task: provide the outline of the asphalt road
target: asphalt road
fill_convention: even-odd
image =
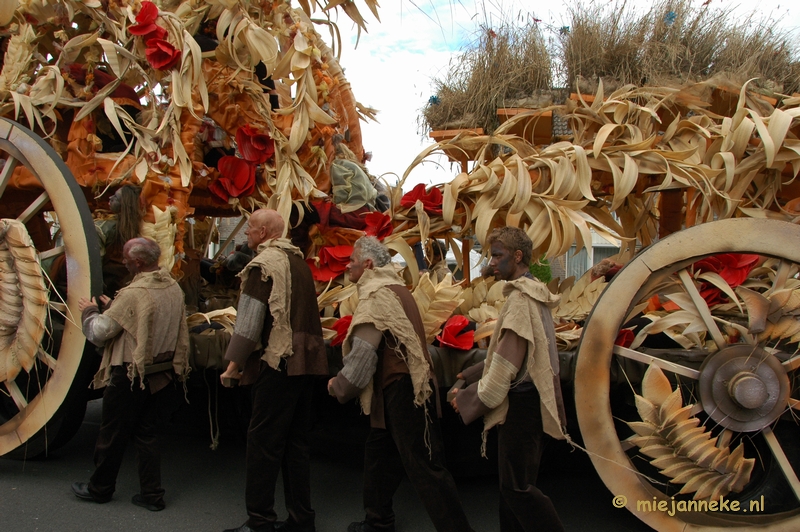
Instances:
[[[72,481],[87,481],[92,469],[92,454],[100,417],[100,400],[90,402],[84,422],[75,438],[45,459],[19,461],[0,459],[0,521],[3,531],[25,532],[32,531],[76,532],[93,531],[219,531],[241,525],[247,518],[244,506],[244,441],[236,408],[223,396],[218,417],[222,429],[218,449],[211,450],[206,397],[194,397],[192,409],[182,408],[164,430],[162,441],[162,473],[167,509],[154,513],[130,504],[130,497],[138,491],[134,449],[130,446],[118,478],[117,491],[111,503],[101,505],[77,499],[70,491]],[[355,417],[353,408],[343,411],[327,405],[315,426],[312,471],[312,494],[319,532],[343,532],[350,522],[363,519],[361,496],[361,460],[367,420]],[[625,510],[612,508],[611,496],[582,452],[571,451],[565,442],[550,442],[545,452],[538,485],[552,499],[568,531],[637,531],[650,530]],[[497,480],[490,462],[476,458],[478,442],[474,433],[455,428],[451,421],[442,426],[447,433],[448,455],[460,460],[451,464],[467,515],[475,531],[497,531]],[[434,530],[412,486],[405,480],[394,499],[398,532],[428,532]],[[285,518],[281,488],[276,502],[279,518]],[[467,448],[468,453],[451,452],[452,447]]]

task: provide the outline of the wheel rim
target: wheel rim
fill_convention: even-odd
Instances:
[[[67,288],[66,305],[50,302],[51,311],[67,314],[58,348],[42,344],[30,373],[24,371],[15,378],[7,380],[0,385],[5,396],[5,405],[10,405],[0,418],[0,455],[5,455],[29,442],[33,437],[43,432],[62,406],[78,371],[86,342],[80,327],[79,298],[100,293],[102,284],[99,245],[91,214],[82,191],[74,179],[69,169],[54,150],[35,133],[6,119],[0,119],[0,155],[6,162],[0,174],[0,196],[7,206],[17,191],[8,188],[15,167],[23,166],[40,181],[43,191],[33,200],[12,213],[5,212],[3,217],[14,217],[24,222],[43,211],[53,209],[60,223],[63,246],[37,253],[41,259],[63,254],[66,262]],[[44,336],[53,338],[52,319]]]
[[[740,441],[760,440],[772,455],[765,463],[777,463],[795,497],[792,508],[769,514],[694,512],[669,514],[637,507],[637,501],[670,500],[676,490],[648,481],[645,475],[652,477],[652,470],[642,466],[635,448],[625,452],[611,404],[616,400],[611,394],[613,354],[623,359],[657,365],[675,380],[693,390],[698,388],[697,409],[709,406],[700,399],[702,386],[710,386],[719,367],[730,368],[740,355],[732,351],[709,309],[698,296],[689,268],[695,262],[710,255],[728,253],[751,253],[780,260],[775,282],[800,262],[800,226],[773,220],[733,219],[705,224],[679,232],[644,250],[618,273],[598,301],[586,323],[576,361],[575,390],[577,414],[582,436],[598,473],[614,496],[624,496],[627,500],[626,507],[644,522],[659,530],[715,529],[760,524],[766,530],[786,530],[789,523],[800,527],[800,484],[794,471],[800,464],[796,458],[789,460],[772,428],[786,422],[771,423],[776,416],[763,423],[744,427],[757,432],[739,434]],[[632,309],[666,279],[675,280],[697,305],[712,344],[723,355],[702,379],[701,369],[690,364],[670,361],[665,356],[648,354],[645,349],[626,349],[614,345],[619,331]],[[752,375],[747,374],[743,389],[734,382],[730,390],[743,404],[738,408],[759,407],[764,393],[759,384],[752,386]],[[792,377],[799,364],[793,359],[782,363],[774,378],[767,375],[765,382],[776,390],[782,390],[783,411],[798,404],[788,393],[780,374],[783,369]],[[721,430],[725,425],[708,417],[708,423]],[[707,364],[714,364],[713,357],[706,356]]]

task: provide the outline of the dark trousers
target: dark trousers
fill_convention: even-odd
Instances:
[[[500,532],[563,531],[564,528],[550,499],[535,486],[537,479],[544,438],[539,396],[536,388],[526,391],[509,393],[509,407],[505,423],[497,426],[500,494]]]
[[[141,496],[149,503],[163,503],[164,491],[161,486],[160,453],[158,446],[157,427],[162,400],[167,394],[167,388],[152,395],[147,386],[142,390],[138,377],[132,384],[127,375],[127,368],[123,366],[113,366],[111,376],[111,382],[104,388],[102,411],[102,419],[94,454],[95,470],[89,481],[89,491],[97,498],[110,498],[114,492],[117,477],[128,441],[133,438],[137,454]]]
[[[444,465],[444,451],[438,421],[433,403],[429,401],[427,406],[429,434],[426,434],[426,410],[413,404],[414,394],[410,376],[406,376],[383,389],[386,429],[372,428],[366,441],[365,456],[364,489],[363,493],[367,524],[381,531],[394,531],[395,517],[392,505],[392,499],[405,473],[418,493],[437,531],[467,532],[471,530],[461,504],[453,478]],[[425,446],[427,440],[431,449]]]
[[[289,515],[288,521],[300,528],[313,529],[315,517],[310,500],[310,448],[308,437],[312,407],[314,376],[287,376],[285,371],[276,371],[261,361],[261,369],[258,377],[252,386],[252,412],[247,439],[246,462],[246,506],[249,517],[247,524],[252,528],[267,527],[275,522],[277,517],[274,507],[276,484],[279,472],[282,472],[286,507]]]

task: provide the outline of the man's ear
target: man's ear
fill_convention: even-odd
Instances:
[[[364,268],[367,269],[374,269],[374,264],[373,260],[368,258],[364,260]]]
[[[515,262],[521,262],[522,258],[522,251],[520,250],[515,250],[514,254]]]

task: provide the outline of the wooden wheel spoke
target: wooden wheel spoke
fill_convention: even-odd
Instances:
[[[800,365],[800,355],[796,355],[782,363],[783,366],[786,371],[789,372],[796,370]]]
[[[51,249],[43,251],[44,252],[39,253],[39,258],[41,262],[45,260],[65,253],[65,248],[62,244],[62,246],[58,246]]]
[[[648,364],[656,365],[662,369],[668,371],[696,380],[699,379],[700,371],[653,356],[642,352],[616,345],[615,344],[613,351],[616,354],[629,359]]]
[[[14,381],[7,381],[4,383],[10,395],[17,407],[19,411],[23,411],[27,407],[28,403],[27,399],[25,397],[17,385]]]
[[[788,400],[789,407],[796,410],[800,411],[800,400],[795,399],[790,397]]]
[[[800,501],[800,482],[793,468],[776,437],[770,427],[766,427],[761,431],[771,451],[794,493],[796,498]]]
[[[686,268],[677,273],[685,289],[692,300],[718,349],[722,349],[728,345],[717,324],[714,320],[709,308],[705,301],[700,294],[691,275]]]
[[[17,219],[19,222],[27,223],[43,206],[49,202],[50,198],[47,192],[48,191],[44,191],[33,201]]]
[[[50,301],[48,304],[50,308],[62,314],[66,314],[68,310],[68,307],[63,303],[56,301]]]
[[[0,197],[2,197],[5,191],[6,187],[9,182],[14,170],[18,164],[18,160],[15,158],[9,155],[5,162],[4,166],[0,172]]]
[[[55,371],[57,364],[57,360],[51,355],[45,351],[40,347],[37,353],[37,357],[46,365],[47,365],[50,370]]]

